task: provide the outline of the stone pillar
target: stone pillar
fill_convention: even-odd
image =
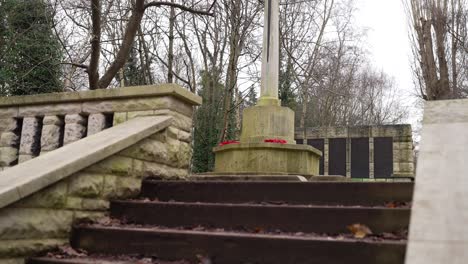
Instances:
[[[0,137],[0,167],[8,167],[16,164],[18,160],[18,149],[20,137],[19,139],[19,133],[18,120],[13,118],[9,118],[0,120],[4,126],[4,130]]]
[[[35,157],[39,154],[40,150],[40,143],[41,127],[42,123],[40,118],[34,117],[26,117],[23,119],[23,123],[21,135],[21,139],[19,153],[19,164]]]
[[[373,179],[375,177],[374,170],[374,139],[375,138],[371,137],[369,139],[369,178]]]
[[[281,105],[278,99],[279,75],[279,4],[279,0],[265,0],[265,5],[263,41],[262,60],[261,85],[261,91],[258,105]]]
[[[87,136],[89,136],[97,133],[103,130],[107,127],[106,124],[106,117],[104,114],[100,113],[95,113],[97,114],[93,114],[89,115],[88,120]]]
[[[43,125],[41,139],[41,154],[43,154],[54,150],[62,146],[63,140],[63,118],[56,116],[46,116],[43,121]]]
[[[63,145],[66,145],[73,142],[83,138],[86,136],[86,118],[78,114],[72,114],[70,115],[66,115],[65,119],[64,138]]]
[[[323,151],[324,159],[324,176],[329,175],[329,138],[325,138],[324,141],[324,153]]]

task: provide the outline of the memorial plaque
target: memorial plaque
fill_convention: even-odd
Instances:
[[[303,144],[303,139],[296,139],[296,144],[300,144],[299,145]]]
[[[322,152],[322,156],[320,159],[319,175],[324,175],[324,139],[308,139],[307,141],[308,145],[309,145],[321,151]]]
[[[375,137],[374,140],[374,178],[384,178],[391,177],[393,173],[393,137]]]
[[[346,139],[344,138],[333,138],[329,140],[329,175],[341,175],[346,176]]]
[[[369,138],[352,138],[351,141],[351,178],[369,178]]]

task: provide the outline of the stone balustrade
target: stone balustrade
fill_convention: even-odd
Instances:
[[[201,98],[176,85],[170,84],[163,85],[147,86],[76,92],[45,94],[29,96],[8,97],[0,98],[0,170],[5,169],[61,147],[83,138],[97,133],[116,124],[121,123],[135,116],[148,115],[169,115],[175,117],[175,122],[174,126],[183,131],[189,132],[191,128],[192,106],[201,103]]]
[[[118,89],[4,98],[0,98],[0,146],[1,166],[8,167],[21,163],[0,173],[0,263],[23,264],[25,258],[67,244],[72,224],[84,220],[91,220],[103,217],[109,208],[111,200],[132,198],[139,193],[142,178],[156,176],[166,178],[184,178],[188,176],[192,152],[191,144],[192,106],[201,104],[201,98],[176,85],[159,85]]]

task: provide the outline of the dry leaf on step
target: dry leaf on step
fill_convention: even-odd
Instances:
[[[353,234],[355,238],[364,238],[367,236],[372,234],[372,232],[368,226],[361,224],[357,223],[355,224],[354,224],[347,226],[348,230],[350,230]]]

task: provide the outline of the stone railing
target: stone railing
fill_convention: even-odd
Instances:
[[[4,169],[51,151],[75,141],[98,132],[136,116],[143,115],[170,115],[175,117],[175,126],[187,132],[191,130],[192,106],[202,103],[200,98],[176,85],[166,84],[165,85],[134,87],[115,89],[62,93],[46,94],[30,96],[6,97],[0,99],[0,168]]]

